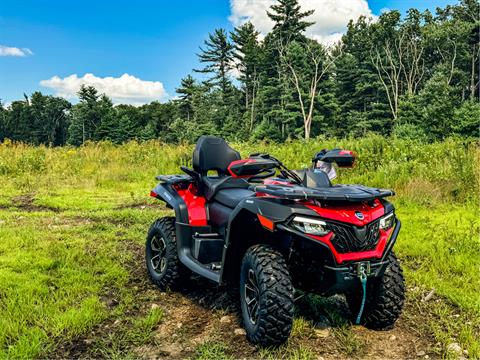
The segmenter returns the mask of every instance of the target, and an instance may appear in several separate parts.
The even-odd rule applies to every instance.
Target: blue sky
[[[190,1],[104,1],[76,0],[72,1],[2,0],[0,8],[0,99],[7,103],[38,90],[50,94],[57,94],[67,97],[72,96],[79,85],[86,81],[97,85],[117,102],[143,103],[156,99],[166,100],[170,96],[175,96],[175,89],[181,79],[198,66],[196,54],[203,41],[214,28],[222,27],[231,30],[233,26],[249,16],[260,29],[268,29],[268,20],[264,17],[262,9],[269,0],[212,0]],[[348,19],[330,14],[343,7],[353,15],[368,12],[376,16],[384,9],[398,9],[403,12],[410,7],[435,9],[457,1],[447,0],[429,0],[420,2],[409,0],[383,0],[371,1],[361,0],[300,0],[310,6],[316,7],[319,24],[311,34],[321,40],[340,35]],[[333,2],[336,8],[330,8],[324,4]],[[119,78],[125,73],[131,76]],[[87,78],[84,74],[93,74]]]

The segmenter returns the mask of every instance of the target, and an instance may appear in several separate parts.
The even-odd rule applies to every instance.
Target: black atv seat
[[[243,179],[235,178],[228,176],[213,177],[203,176],[201,180],[204,187],[204,195],[207,201],[211,201],[216,195],[219,191],[229,189],[245,189],[249,187],[249,185],[247,181]]]
[[[246,198],[255,196],[255,192],[247,189],[237,188],[227,189],[219,190],[214,197],[214,201],[226,206],[230,208],[235,208],[239,202]]]
[[[211,201],[214,197],[216,193],[222,189],[246,189],[249,185],[246,180],[231,177],[228,171],[228,167],[231,162],[241,159],[240,153],[229,146],[224,139],[213,136],[201,136],[197,142],[193,155],[193,169],[201,175],[201,181],[204,187],[203,191],[207,201]],[[218,176],[207,176],[210,170],[217,171]]]

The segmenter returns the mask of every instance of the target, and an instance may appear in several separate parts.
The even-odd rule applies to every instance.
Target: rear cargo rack
[[[182,174],[176,174],[172,175],[160,175],[155,178],[159,181],[170,184],[175,184],[183,182],[189,182],[193,181],[192,177],[188,175]]]

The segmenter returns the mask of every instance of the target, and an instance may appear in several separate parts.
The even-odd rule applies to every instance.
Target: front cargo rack
[[[306,200],[311,199],[327,201],[345,201],[356,202],[371,201],[375,199],[396,195],[392,190],[368,187],[361,185],[338,185],[322,188],[311,188],[299,186],[265,185],[258,185],[256,186],[251,186],[250,189],[258,193],[268,194],[269,195],[292,200]]]

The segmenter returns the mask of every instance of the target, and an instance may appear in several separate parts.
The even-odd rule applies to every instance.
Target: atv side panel
[[[187,207],[185,202],[172,187],[171,183],[159,183],[154,189],[151,194],[153,196],[167,203],[167,205],[175,211],[176,220],[184,223],[188,223],[188,212]]]
[[[177,242],[177,250],[179,259],[189,269],[213,281],[218,283],[220,279],[220,273],[207,267],[195,258],[193,254],[194,248],[192,243],[194,233],[207,234],[212,232],[211,227],[206,225],[206,218],[203,222],[200,216],[195,216],[195,213],[191,211],[192,207],[198,209],[199,205],[196,202],[187,204],[191,196],[185,193],[188,189],[184,189],[183,198],[180,196],[182,190],[176,190],[172,187],[181,184],[184,188],[188,186],[188,179],[181,175],[179,176],[159,177],[162,183],[158,184],[152,192],[156,198],[160,199],[166,202],[175,212],[176,219],[175,226]],[[194,200],[192,196],[191,201],[198,201],[199,196]],[[193,215],[194,224],[190,224]],[[200,223],[205,225],[197,225]]]
[[[222,282],[235,279],[238,274],[238,267],[245,251],[253,244],[263,243],[271,245],[287,254],[290,247],[290,238],[287,233],[283,234],[276,232],[275,234],[261,224],[258,215],[270,220],[275,225],[285,221],[294,214],[306,216],[318,216],[313,210],[309,209],[302,205],[288,200],[277,199],[270,197],[254,197],[242,200],[233,211],[230,216],[228,224],[221,266],[221,275],[220,279]],[[288,206],[284,205],[288,202]]]

